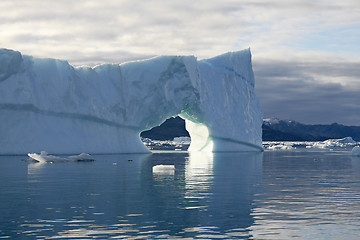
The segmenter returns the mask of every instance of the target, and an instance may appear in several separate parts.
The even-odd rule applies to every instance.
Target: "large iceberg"
[[[250,49],[228,53],[212,58],[198,61],[194,56],[161,56],[146,60],[117,64],[106,64],[93,67],[73,67],[65,60],[43,59],[23,55],[19,52],[0,48],[0,154],[24,154],[30,152],[39,152],[44,149],[54,154],[70,154],[82,152],[95,153],[133,153],[150,152],[140,140],[139,133],[159,125],[169,118],[178,115],[186,120],[186,127],[191,137],[190,151],[262,151],[262,137],[261,133],[262,115],[259,102],[254,92],[254,75],[252,69]]]

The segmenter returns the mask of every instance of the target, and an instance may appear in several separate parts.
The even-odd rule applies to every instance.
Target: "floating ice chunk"
[[[40,154],[34,153],[28,153],[28,156],[32,159],[37,161],[41,163],[51,162],[70,161],[94,161],[93,157],[91,155],[84,153],[78,154],[80,155],[75,155],[67,157],[64,158],[52,155],[47,155],[49,154],[45,151],[41,151],[41,153]]]
[[[269,147],[266,148],[269,150],[288,150],[297,149],[290,144],[282,143],[279,144],[274,145],[270,145]]]
[[[352,137],[344,137],[346,138],[338,139],[337,138],[336,143],[339,144],[356,144],[356,141],[353,140]]]
[[[166,175],[174,175],[175,170],[175,166],[173,165],[155,165],[157,166],[153,166],[152,170],[153,174]]]
[[[305,147],[308,148],[315,148],[322,149],[331,148],[332,146],[327,143],[323,142],[316,142],[311,146],[312,145]]]
[[[352,155],[355,156],[360,156],[360,147],[358,146],[357,146],[353,148],[352,151]]]
[[[317,142],[312,145],[311,148],[315,148],[324,149],[338,147],[343,147],[352,146],[356,144],[356,142],[350,137],[344,137],[346,138],[338,139],[329,139],[322,142]]]
[[[34,153],[28,153],[28,156],[32,159],[37,161],[41,163],[45,163],[45,162],[49,161],[48,157],[52,157],[53,156],[48,156],[48,153],[44,151],[40,151],[42,152],[40,154]]]

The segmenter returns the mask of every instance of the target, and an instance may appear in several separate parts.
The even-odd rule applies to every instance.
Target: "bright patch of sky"
[[[295,48],[299,49],[299,51],[304,50],[309,50],[313,51],[326,52],[338,54],[343,54],[344,56],[348,56],[354,59],[359,58],[360,50],[359,39],[360,41],[360,25],[354,25],[356,26],[338,27],[328,28],[311,33],[307,34],[298,41],[294,41],[287,45],[290,47],[292,46]]]

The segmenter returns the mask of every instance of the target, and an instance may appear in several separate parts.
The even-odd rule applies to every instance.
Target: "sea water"
[[[353,239],[359,239],[360,232],[360,158],[351,156],[348,151],[294,150],[290,151],[266,151],[262,153],[191,153],[180,151],[155,152],[151,154],[94,155],[95,162],[81,162],[37,163],[26,160],[27,156],[0,156],[0,239],[178,239]]]

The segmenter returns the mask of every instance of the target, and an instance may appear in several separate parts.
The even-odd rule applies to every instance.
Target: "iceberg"
[[[31,152],[39,152],[44,149],[53,154],[72,154],[81,152],[96,153],[145,153],[149,151],[140,139],[140,133],[161,124],[170,117],[179,116],[185,119],[187,129],[191,138],[190,151],[262,151],[262,116],[260,104],[254,92],[254,76],[252,68],[250,49],[226,53],[213,58],[198,60],[193,56],[161,56],[145,60],[116,64],[105,64],[94,67],[74,67],[64,60],[36,58],[24,55],[16,51],[0,48],[0,154],[25,154]]]
[[[316,142],[311,146],[306,147],[308,148],[314,148],[325,149],[339,147],[346,147],[356,145],[356,141],[353,140],[352,137],[344,137],[346,138],[338,139],[329,139],[322,142]]]
[[[41,151],[41,153],[40,154],[34,153],[28,153],[27,155],[32,159],[40,163],[48,163],[57,162],[74,161],[78,161],[76,162],[83,161],[94,161],[93,157],[91,155],[84,153],[77,155],[61,158],[63,157],[61,157],[50,155],[45,151]]]
[[[295,147],[293,147],[290,142],[290,144],[288,143],[282,143],[280,144],[276,144],[268,146],[266,149],[271,150],[292,150],[297,148]]]

